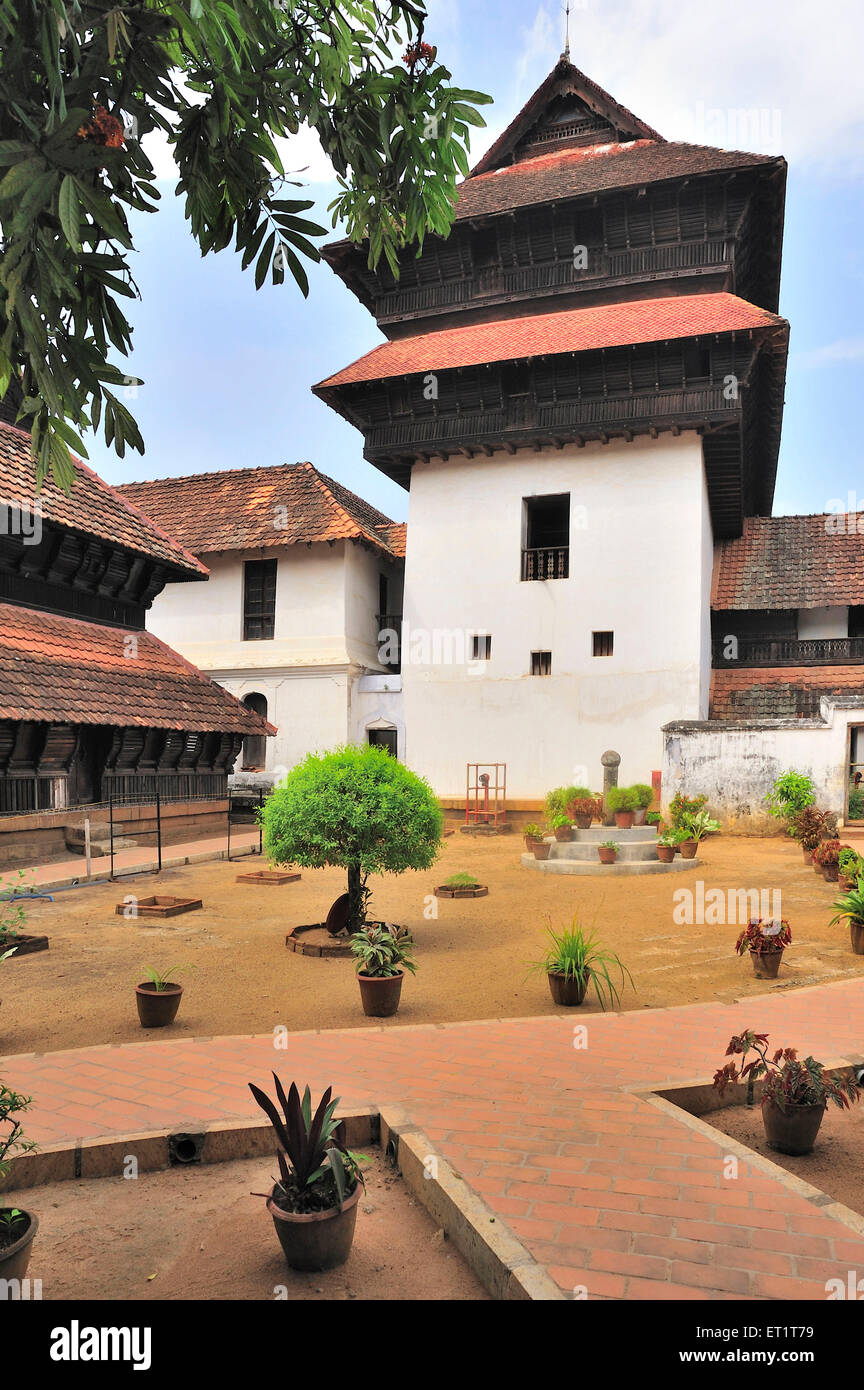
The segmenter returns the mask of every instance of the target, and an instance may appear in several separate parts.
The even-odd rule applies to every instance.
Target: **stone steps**
[[[663,863],[656,859],[623,861],[619,859],[614,865],[602,865],[596,857],[591,861],[562,858],[551,858],[545,861],[537,861],[531,853],[522,854],[521,861],[523,867],[550,874],[597,876],[620,876],[665,873],[677,873],[699,867],[701,862],[698,857],[692,860],[684,860],[678,855],[671,864]]]
[[[574,841],[562,843],[552,843],[549,862],[563,860],[598,862],[598,847],[602,840],[595,843]],[[651,841],[625,841],[613,835],[604,839],[614,839],[619,845],[618,862],[647,861],[657,860],[656,838]]]

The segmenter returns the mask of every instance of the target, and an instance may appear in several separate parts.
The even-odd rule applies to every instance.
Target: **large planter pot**
[[[823,876],[826,882],[838,882],[839,878],[839,869],[837,864],[830,864],[823,866]]]
[[[544,861],[549,859],[551,851],[551,845],[544,841],[534,844],[533,849],[534,856],[536,860]]]
[[[30,1212],[22,1211],[27,1223],[23,1231],[10,1246],[0,1247],[0,1281],[9,1280],[22,1280],[26,1275],[32,1249],[33,1242],[38,1230],[38,1218]],[[9,1212],[10,1208],[0,1207],[0,1211]]]
[[[814,855],[813,862],[813,868],[815,873],[820,876],[824,876],[823,871],[822,865],[816,860]]]
[[[697,841],[693,840],[686,840],[681,842],[678,847],[680,854],[683,859],[691,860],[695,858],[698,846]]]
[[[581,1005],[584,1000],[588,985],[588,977],[580,979],[560,973],[548,972],[547,976],[552,997],[554,1002],[559,1005],[573,1007]]]
[[[525,847],[528,852],[532,852],[537,846],[542,844],[543,842],[541,838],[526,835],[524,838]]]
[[[630,811],[616,811],[614,815],[616,826],[620,829],[632,829],[634,822],[634,812]]]
[[[758,978],[774,979],[778,977],[779,967],[783,954],[783,949],[772,951],[755,951],[751,949],[750,954],[754,975]]]
[[[851,946],[853,953],[860,955],[864,955],[864,922],[854,919],[850,921],[850,928]]]
[[[602,847],[598,847],[598,854],[601,864],[610,865],[616,863],[617,851]]]
[[[591,815],[578,815],[573,817],[574,822],[577,829],[584,830],[590,829],[593,819]]]
[[[841,892],[848,893],[856,886],[855,880],[841,873],[838,878],[838,882]]]
[[[176,984],[168,984],[162,991],[157,991],[155,985],[150,981],[137,985],[136,990],[136,1000],[141,1026],[145,1028],[158,1028],[170,1025],[176,1017],[183,992],[183,987]]]
[[[803,858],[805,865],[813,865],[813,851],[802,847]]]
[[[633,824],[636,826],[642,826],[645,824],[647,809],[645,808],[639,808],[633,813],[634,819]]]
[[[785,1112],[772,1100],[768,1098],[762,1106],[766,1137],[769,1146],[780,1152],[793,1155],[802,1155],[812,1152],[827,1104],[790,1106]]]
[[[657,852],[658,860],[663,863],[670,863],[674,862],[676,851],[675,845],[657,845]]]
[[[358,973],[357,977],[359,984],[364,1013],[371,1017],[389,1017],[395,1014],[398,1010],[404,976],[404,972],[400,972],[396,975],[387,977],[375,977]]]
[[[284,1211],[276,1205],[272,1195],[266,1204],[271,1217],[288,1266],[298,1271],[315,1272],[333,1268],[345,1263],[350,1253],[356,1222],[357,1206],[362,1188],[358,1182],[342,1208],[334,1207],[325,1211],[307,1214],[296,1214]]]
[[[571,841],[573,833],[571,826],[555,828],[554,833],[555,840],[562,843]]]

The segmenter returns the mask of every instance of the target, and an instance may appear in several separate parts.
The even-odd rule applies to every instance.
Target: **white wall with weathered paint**
[[[695,432],[556,451],[421,463],[413,467],[405,583],[403,673],[409,762],[445,797],[463,792],[466,761],[507,762],[509,797],[536,798],[553,786],[571,780],[601,786],[600,755],[610,747],[622,754],[621,782],[648,781],[661,764],[663,723],[707,715],[710,679],[710,581],[713,553],[701,444]],[[519,572],[524,498],[569,492],[571,501],[570,572],[567,580],[522,583]],[[492,660],[472,664],[467,640],[472,631],[492,634]],[[533,650],[552,651],[552,676],[531,677],[529,661]],[[614,656],[593,657],[592,633],[614,631]]]
[[[776,779],[791,769],[812,777],[819,806],[845,816],[850,731],[864,727],[864,701],[822,699],[819,720],[767,720],[762,722],[701,724],[675,721],[664,730],[664,744],[662,793],[665,807],[678,791],[708,796],[708,808],[722,820],[726,829],[752,833],[777,831],[779,823],[768,815],[764,799]]]

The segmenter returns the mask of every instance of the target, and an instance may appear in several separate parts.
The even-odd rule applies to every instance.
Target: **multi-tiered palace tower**
[[[659,765],[664,721],[707,717],[711,670],[710,586],[715,540],[740,535],[745,517],[770,515],[781,427],[788,326],[777,316],[786,171],[784,159],[669,142],[563,59],[461,186],[452,233],[402,255],[398,280],[384,266],[370,271],[365,249],[340,241],[325,252],[331,265],[374,314],[387,341],[315,388],[317,393],[364,433],[366,459],[411,491],[406,570],[404,681],[409,760],[445,795],[461,787],[466,760],[506,760],[513,794],[529,796],[586,768],[591,777],[606,746],[623,753],[625,781],[644,780]],[[458,633],[467,633],[460,662]]]

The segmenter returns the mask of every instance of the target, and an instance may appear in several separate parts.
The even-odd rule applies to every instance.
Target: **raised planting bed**
[[[14,950],[14,955],[8,958],[13,960],[19,957],[49,949],[49,940],[46,936],[22,935],[15,936],[0,936],[0,955],[9,950]]]
[[[350,938],[346,931],[343,935],[334,935],[324,923],[297,926],[286,937],[286,947],[290,950],[305,956],[318,957],[347,957],[351,955]]]
[[[477,884],[471,886],[459,885],[445,885],[434,888],[434,895],[439,898],[478,898],[488,895],[488,886]]]
[[[280,885],[297,881],[301,879],[302,874],[276,870],[259,870],[251,873],[237,875],[236,882],[270,885]]]
[[[160,895],[138,899],[134,912],[130,910],[131,905],[128,901],[116,906],[115,915],[165,919],[203,908],[202,899],[182,898],[166,895]]]

